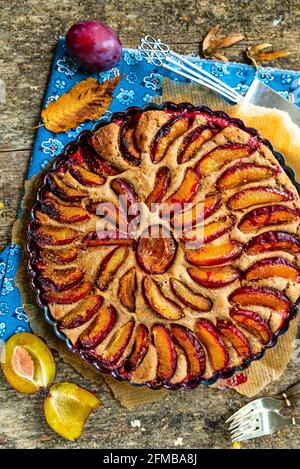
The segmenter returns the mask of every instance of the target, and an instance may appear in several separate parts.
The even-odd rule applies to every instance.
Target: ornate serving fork
[[[148,35],[141,39],[138,49],[142,57],[149,63],[157,67],[160,66],[172,72],[180,75],[204,86],[216,92],[226,98],[233,103],[250,103],[287,112],[290,116],[294,123],[300,126],[300,109],[290,101],[282,97],[278,93],[255,77],[252,82],[246,94],[242,95],[234,89],[187,58],[177,53],[159,39],[153,37]]]

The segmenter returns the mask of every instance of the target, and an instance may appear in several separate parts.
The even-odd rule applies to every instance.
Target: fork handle
[[[298,382],[283,393],[282,394],[282,395],[286,402],[289,407],[291,404],[289,402],[291,398],[295,398],[300,397],[300,382]],[[297,400],[296,404],[298,402]]]

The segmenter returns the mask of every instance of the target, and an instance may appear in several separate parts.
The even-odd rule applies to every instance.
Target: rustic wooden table
[[[300,4],[298,0],[235,0],[229,1],[213,0],[145,0],[141,1],[113,0],[17,0],[0,0],[0,78],[6,82],[7,102],[0,107],[0,248],[4,248],[10,239],[11,226],[16,216],[34,140],[33,126],[37,123],[57,36],[65,33],[69,26],[77,20],[96,17],[111,25],[120,35],[124,46],[135,47],[141,36],[147,33],[158,33],[163,40],[174,45],[179,52],[198,52],[199,43],[209,28],[219,23],[227,33],[239,32],[245,34],[246,40],[228,53],[231,60],[242,61],[245,46],[260,42],[270,42],[280,48],[286,48],[293,53],[290,57],[274,64],[286,68],[299,68]],[[183,391],[169,394],[165,399],[132,412],[127,411],[114,399],[106,387],[97,387],[86,382],[71,367],[59,362],[57,380],[73,381],[88,387],[103,399],[104,406],[89,419],[83,436],[75,444],[65,441],[52,432],[45,423],[42,408],[42,397],[36,396],[28,397],[15,393],[0,375],[0,448],[79,448],[137,448],[230,448],[231,444],[224,422],[228,416],[247,401],[232,390],[218,391],[203,387],[191,393]],[[242,444],[242,448],[298,448],[300,443],[299,429],[289,428],[274,436]],[[300,362],[291,362],[284,376],[267,391],[280,391],[300,377]],[[140,420],[141,427],[131,425],[134,419]]]

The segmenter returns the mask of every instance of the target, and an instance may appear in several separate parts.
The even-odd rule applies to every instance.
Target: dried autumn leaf
[[[33,360],[31,356],[26,349],[20,346],[16,346],[13,353],[11,360],[11,365],[14,372],[19,376],[23,378],[32,381],[34,374],[34,364]]]
[[[263,43],[253,46],[247,47],[246,52],[247,57],[248,57],[256,68],[257,69],[258,67],[258,63],[256,62],[265,62],[270,61],[289,56],[290,54],[291,53],[285,50],[265,51],[265,49],[272,47],[272,45],[268,43]]]
[[[245,36],[238,34],[239,35],[221,36],[217,36],[220,26],[216,25],[209,31],[203,41],[202,47],[204,56],[207,58],[212,58],[223,61],[227,61],[226,56],[219,52],[221,49],[230,47],[235,44],[243,40]]]
[[[77,84],[66,93],[59,97],[57,101],[51,101],[41,114],[45,127],[49,130],[56,133],[63,132],[76,127],[81,123],[87,120],[91,120],[99,118],[110,106],[112,99],[112,92],[121,80],[123,75],[99,83],[95,78],[89,78]]]

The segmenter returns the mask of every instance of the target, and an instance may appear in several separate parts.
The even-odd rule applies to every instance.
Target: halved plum
[[[292,234],[284,232],[278,231],[268,231],[263,233],[256,236],[249,241],[246,248],[247,254],[254,255],[262,253],[262,252],[283,251],[287,252],[291,254],[300,254],[300,243],[296,236]]]
[[[120,328],[113,336],[105,350],[100,355],[101,361],[105,366],[110,368],[114,368],[116,363],[121,357],[130,341],[133,331],[135,323],[133,319],[131,319],[120,327]]]
[[[230,143],[230,144],[219,146],[215,148],[201,158],[197,165],[197,171],[199,175],[203,176],[211,174],[221,169],[225,165],[237,159],[248,157],[254,150],[250,146],[236,143]]]
[[[248,212],[244,215],[240,221],[238,226],[241,231],[245,233],[250,233],[251,231],[255,231],[266,226],[277,224],[283,224],[297,220],[299,217],[297,210],[283,205],[269,205],[264,207],[256,208]]]
[[[162,201],[168,190],[171,180],[171,173],[168,167],[161,167],[157,172],[155,180],[154,187],[152,191],[147,198],[145,203],[151,211],[156,206],[152,207],[153,204],[158,204]]]
[[[106,291],[110,283],[113,279],[116,273],[121,266],[124,262],[129,252],[127,247],[120,246],[115,248],[108,253],[101,262],[98,274],[97,283],[98,288],[102,291]]]
[[[186,116],[177,116],[172,118],[165,124],[160,128],[155,137],[151,147],[151,159],[154,164],[158,163],[163,158],[166,151],[169,145],[170,145],[178,138],[184,133],[186,132],[191,124],[190,118]]]
[[[231,215],[227,215],[204,225],[199,225],[188,231],[185,231],[182,236],[182,240],[186,242],[193,242],[194,247],[200,247],[202,244],[210,242],[214,240],[228,232],[229,232],[235,222],[235,218]]]
[[[81,282],[83,278],[85,273],[83,269],[77,266],[61,269],[56,269],[46,268],[39,277],[39,281],[43,287],[50,288],[56,291],[61,292],[73,287],[77,285]]]
[[[104,306],[99,310],[97,315],[85,330],[79,335],[78,341],[82,347],[87,348],[93,348],[100,344],[107,336],[110,332],[116,323],[117,315],[115,308],[111,305],[106,305],[108,306]]]
[[[5,377],[8,383],[18,392],[26,394],[32,394],[38,392],[41,388],[46,388],[54,381],[56,369],[55,361],[50,350],[42,339],[32,333],[24,332],[11,335],[10,337],[1,348],[0,359],[0,364]]]
[[[80,207],[63,205],[58,202],[58,199],[54,198],[53,194],[50,192],[45,192],[41,206],[42,210],[51,218],[61,223],[74,223],[87,220],[91,218],[85,208]]]
[[[258,314],[252,311],[245,310],[236,308],[232,308],[230,311],[230,317],[236,321],[239,325],[243,327],[258,338],[265,345],[271,341],[272,337],[272,333],[267,322]]]
[[[254,205],[258,205],[291,200],[294,198],[293,192],[281,190],[274,187],[268,186],[258,186],[254,187],[248,188],[236,193],[227,201],[227,205],[230,209],[235,210],[245,209]]]
[[[233,347],[241,358],[246,359],[251,355],[251,349],[248,341],[244,334],[230,321],[223,319],[218,319],[217,322],[217,328],[227,340],[231,343]]]
[[[87,297],[91,292],[92,288],[92,284],[89,282],[82,282],[80,285],[61,292],[53,291],[50,290],[43,293],[43,297],[48,303],[65,304],[71,304],[76,302]]]
[[[60,198],[65,201],[74,202],[78,202],[82,200],[83,198],[87,197],[87,193],[84,191],[80,189],[76,189],[69,186],[63,182],[63,178],[59,177],[58,174],[53,173],[49,179],[50,183],[51,190]]]
[[[43,225],[35,225],[30,227],[30,233],[34,238],[36,242],[39,246],[43,247],[47,245],[52,246],[62,246],[70,244],[79,238],[78,232],[69,228],[63,227],[55,227]]]
[[[279,291],[275,289],[263,286],[262,287],[244,286],[237,289],[231,293],[229,297],[229,301],[237,304],[240,306],[255,305],[259,305],[267,307],[272,309],[280,313],[288,314],[293,306],[291,302],[286,295]]]
[[[164,213],[165,209],[167,212],[167,216],[169,216],[170,211],[175,213],[185,207],[183,205],[192,201],[196,195],[200,187],[200,179],[196,172],[193,168],[188,168],[185,173],[182,182],[180,186],[163,204],[165,206],[163,212],[163,216],[165,216]]]
[[[91,295],[83,301],[72,310],[65,315],[60,323],[61,328],[69,329],[78,327],[87,322],[96,314],[103,302],[103,297],[99,295]]]
[[[178,150],[177,164],[181,164],[186,162],[193,158],[200,149],[204,143],[211,139],[217,133],[218,129],[208,125],[203,125],[198,127],[197,127],[187,135],[184,138]]]
[[[274,277],[278,277],[285,278],[291,281],[300,283],[300,270],[297,266],[285,259],[281,257],[272,257],[270,258],[265,258],[258,261],[251,265],[245,272],[245,276],[246,280],[257,280],[265,278]]]
[[[143,280],[143,288],[145,297],[151,309],[161,316],[168,320],[178,320],[184,316],[182,309],[173,301],[165,296],[162,292],[157,282],[149,276],[145,276]]]
[[[221,197],[219,193],[215,193],[207,196],[203,201],[196,204],[191,208],[183,211],[174,215],[173,219],[171,220],[174,227],[179,228],[185,230],[200,223],[211,215],[219,208],[221,201]]]
[[[237,187],[239,187],[242,185],[263,180],[274,176],[280,172],[280,168],[257,164],[257,163],[252,162],[250,163],[238,163],[230,167],[224,171],[218,179],[216,185],[220,191]]]
[[[207,288],[220,288],[225,286],[241,278],[241,273],[235,268],[229,265],[225,265],[227,266],[212,268],[207,268],[191,267],[187,268],[187,272],[194,281],[200,285]]]
[[[134,267],[133,267],[122,276],[119,282],[119,289],[118,293],[121,303],[131,312],[135,312],[135,294],[137,287],[136,275],[136,271]]]
[[[63,382],[52,385],[44,402],[44,412],[47,423],[51,429],[64,438],[74,442],[82,433],[86,422],[91,412],[97,408],[103,403],[90,392],[74,383]]]
[[[230,239],[220,244],[204,244],[201,248],[197,249],[186,249],[186,257],[189,262],[194,265],[199,266],[211,266],[223,264],[235,259],[241,255],[243,249],[243,245],[236,241]]]
[[[176,255],[178,244],[169,230],[161,225],[151,225],[143,231],[138,241],[138,245],[136,253],[137,259],[142,268],[148,273],[153,274],[162,274],[168,269],[173,262]]]
[[[204,372],[206,367],[206,358],[205,353],[202,346],[190,330],[183,326],[175,324],[171,324],[171,331],[173,340],[179,345],[186,355],[188,363],[188,375],[185,381],[192,383],[193,381],[197,382]]]
[[[104,184],[106,180],[104,177],[94,173],[85,168],[81,165],[73,163],[71,163],[68,167],[68,169],[73,178],[77,180],[79,183],[85,186],[91,187],[95,187],[100,186]]]
[[[170,331],[167,327],[161,324],[155,324],[152,329],[153,338],[157,353],[158,359],[157,376],[158,382],[165,382],[170,380],[173,375],[175,371],[177,360],[177,356],[174,344],[172,340]]]
[[[188,306],[192,309],[196,311],[209,311],[212,306],[212,301],[200,293],[197,293],[189,286],[183,282],[177,279],[171,278],[170,283],[172,289],[175,295],[179,298],[181,302]]]
[[[221,336],[221,335],[211,321],[204,319],[200,319],[196,321],[195,327],[195,331],[196,335],[200,341],[204,346],[207,352],[211,365],[215,372],[221,371],[227,368],[229,359],[227,348]]]

